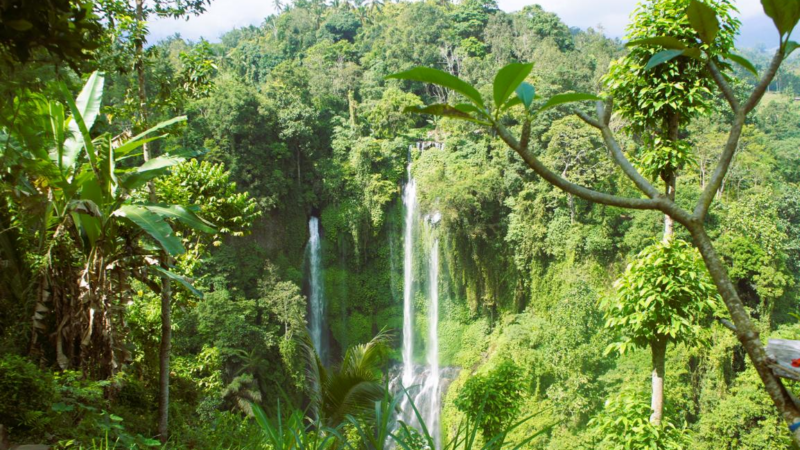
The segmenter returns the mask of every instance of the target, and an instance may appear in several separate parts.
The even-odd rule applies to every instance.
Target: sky
[[[157,19],[149,23],[150,41],[154,42],[177,33],[186,39],[195,41],[204,38],[213,42],[218,41],[220,36],[233,28],[251,25],[260,25],[266,17],[274,12],[273,0],[213,0],[205,13],[187,20]],[[497,0],[501,9],[508,12],[516,11],[527,5],[537,3],[547,11],[556,12],[569,27],[576,26],[582,28],[601,26],[609,37],[622,37],[630,14],[639,0]],[[737,0],[736,4],[743,24],[737,46],[742,47],[750,47],[763,44],[767,47],[775,47],[777,43],[777,33],[770,19],[765,16],[761,7],[760,0]]]

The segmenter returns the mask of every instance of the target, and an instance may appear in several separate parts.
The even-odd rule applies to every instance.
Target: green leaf
[[[32,23],[26,20],[21,19],[19,20],[11,20],[5,22],[7,26],[17,31],[27,31],[33,27]]]
[[[167,155],[163,155],[149,160],[135,170],[122,180],[121,185],[125,188],[131,190],[142,186],[147,182],[164,174],[173,166],[186,160],[183,156]]]
[[[530,110],[533,101],[536,97],[535,88],[534,86],[528,83],[523,81],[516,89],[516,93],[518,97],[526,107],[526,110]]]
[[[686,56],[700,61],[704,61],[702,51],[698,48],[686,48],[682,53],[683,56]]]
[[[488,122],[478,119],[463,111],[464,107],[457,108],[446,104],[435,104],[424,107],[414,106],[404,108],[404,112],[408,113],[427,114],[444,117],[448,117],[460,120],[464,120],[482,124],[488,124]]]
[[[630,41],[624,45],[627,47],[641,46],[648,45],[656,45],[668,49],[678,49],[682,50],[687,48],[686,44],[677,38],[670,36],[660,36],[658,37],[644,38]]]
[[[115,151],[118,156],[123,156],[143,144],[138,142],[145,137],[155,132],[179,122],[183,122],[187,120],[187,116],[179,116],[160,123],[152,127],[127,141],[127,142],[116,149]],[[160,138],[164,136],[159,136],[154,138],[150,138],[146,142]]]
[[[683,55],[685,51],[679,50],[664,50],[653,55],[645,66],[644,70],[647,71],[676,57]]]
[[[158,274],[164,275],[170,279],[177,282],[185,287],[196,296],[201,299],[203,299],[203,293],[194,287],[190,281],[186,278],[182,276],[168,270],[160,266],[149,266],[150,269]]]
[[[72,119],[68,126],[69,136],[64,143],[64,149],[60,159],[62,166],[68,168],[73,166],[82,147],[90,140],[89,131],[93,125],[99,112],[102,101],[104,78],[103,73],[95,71],[89,78],[74,103],[66,87],[62,85],[62,90],[73,114]],[[86,144],[87,152],[91,146]]]
[[[556,95],[550,98],[545,105],[542,106],[539,111],[544,111],[563,104],[582,101],[599,101],[603,99],[595,95],[583,93],[569,93],[563,94]]]
[[[441,70],[425,67],[417,67],[410,70],[386,76],[387,79],[400,79],[424,82],[439,85],[448,88],[461,94],[468,98],[478,107],[485,109],[485,105],[479,92],[472,86],[455,76]]]
[[[692,0],[687,9],[687,13],[690,24],[700,37],[702,41],[708,44],[713,43],[720,29],[719,21],[715,11],[712,7],[698,0]]]
[[[186,209],[182,206],[178,205],[147,205],[143,205],[143,206],[162,217],[166,217],[175,219],[196,230],[206,233],[212,233],[216,232],[216,228],[196,215],[191,211]]]
[[[186,252],[180,240],[175,234],[171,227],[162,217],[143,206],[139,205],[124,205],[112,213],[113,216],[123,217],[127,219],[159,242],[163,249],[173,256]]]
[[[759,77],[758,71],[755,66],[749,60],[742,56],[737,54],[729,53],[724,55],[724,57],[738,64],[747,70],[757,78]]]
[[[788,41],[786,44],[784,52],[784,58],[788,58],[799,46],[800,48],[800,44],[794,41]]]
[[[781,36],[790,34],[800,19],[800,0],[761,0],[765,14],[772,19]]]
[[[496,75],[493,84],[493,95],[496,109],[500,110],[502,106],[505,102],[517,88],[527,77],[530,73],[533,67],[533,63],[511,63],[499,70]]]

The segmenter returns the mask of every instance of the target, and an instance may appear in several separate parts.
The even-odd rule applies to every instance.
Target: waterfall
[[[429,336],[427,361],[429,366],[429,374],[426,380],[423,392],[427,391],[429,406],[428,413],[425,418],[428,429],[434,440],[436,450],[440,448],[440,428],[439,424],[440,412],[440,379],[438,325],[439,321],[439,240],[435,238],[431,250],[429,269]]]
[[[404,237],[404,266],[403,307],[404,314],[403,325],[403,341],[402,354],[403,362],[402,383],[405,388],[411,386],[414,380],[413,353],[413,336],[414,332],[413,323],[413,251],[414,247],[413,237],[416,203],[416,183],[411,174],[411,158],[409,153],[409,159],[407,171],[408,175],[408,180],[404,189],[403,200],[406,209]]]
[[[407,388],[412,395],[414,404],[434,441],[434,450],[441,449],[440,415],[441,403],[441,376],[439,364],[439,338],[438,334],[439,312],[439,242],[435,235],[435,226],[442,217],[438,212],[425,218],[425,228],[418,233],[428,245],[426,249],[428,254],[427,294],[428,332],[425,367],[414,366],[414,305],[415,283],[413,266],[415,259],[415,230],[420,220],[417,210],[417,185],[411,173],[411,158],[409,154],[408,179],[403,194],[403,200],[405,207],[403,308],[404,312],[402,358],[403,358],[402,372],[399,377],[403,387]],[[403,421],[419,429],[420,423],[405,396],[400,404]],[[420,150],[439,147],[435,145],[422,145],[418,143],[416,147]]]
[[[325,312],[324,289],[322,277],[319,224],[318,218],[312,216],[309,220],[309,229],[310,235],[308,247],[310,265],[309,318],[309,328],[312,341],[321,359],[325,361],[326,350],[323,336]]]

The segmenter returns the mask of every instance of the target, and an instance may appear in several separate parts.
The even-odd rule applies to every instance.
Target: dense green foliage
[[[531,449],[616,448],[788,448],[790,436],[731,332],[714,319],[726,318],[687,232],[678,226],[672,242],[653,244],[663,230],[663,215],[591,203],[551,186],[483,124],[453,119],[479,112],[518,133],[527,127],[531,152],[568,181],[617,195],[634,196],[634,188],[608,157],[602,135],[573,115],[563,102],[596,97],[557,94],[613,92],[623,114],[612,119],[629,157],[656,179],[668,167],[676,170],[678,204],[693,204],[709,181],[733,120],[699,63],[683,54],[641,76],[657,46],[626,47],[596,30],[577,30],[535,4],[508,14],[491,1],[465,0],[458,2],[361,3],[296,1],[257,26],[230,30],[216,43],[187,41],[177,36],[137,49],[146,34],[133,2],[97,1],[92,14],[116,20],[93,22],[58,53],[19,64],[29,50],[3,42],[0,138],[0,406],[19,402],[17,409],[0,408],[0,421],[15,442],[38,440],[87,447],[107,436],[126,447],[155,445],[157,420],[162,274],[173,280],[169,448],[339,448],[378,449],[395,439],[416,450],[430,443],[430,435],[391,422],[401,398],[385,391],[400,359],[399,340],[377,335],[386,327],[399,336],[403,318],[403,187],[408,161],[418,185],[421,215],[441,213],[440,365],[453,373],[443,397],[442,434],[452,447],[496,449],[501,441]],[[707,222],[709,233],[761,335],[797,339],[797,283],[800,272],[798,172],[800,65],[796,56],[787,60],[750,120]],[[323,367],[304,340],[308,266],[305,256],[309,216],[320,217],[325,292],[331,367]],[[633,16],[632,39],[673,33],[695,44],[683,0],[646,1]],[[666,336],[670,341],[665,419],[660,427],[649,424],[650,340]],[[646,158],[674,111],[682,113],[680,145],[688,154],[667,163]],[[202,12],[206,1],[149,2],[142,15],[177,16]],[[722,13],[716,52],[729,53],[738,26],[726,1],[708,1]],[[416,354],[422,359],[428,336],[427,302],[415,297]],[[725,66],[740,97],[756,82],[746,68]],[[8,30],[9,38],[45,55],[52,41]],[[765,50],[741,50],[762,73],[770,63]],[[424,264],[414,264],[415,292],[426,292]],[[441,117],[404,113],[433,104]],[[446,88],[419,82],[434,73]],[[662,97],[679,79],[693,82]],[[103,39],[87,41],[98,26]],[[142,160],[145,140],[152,159]]]

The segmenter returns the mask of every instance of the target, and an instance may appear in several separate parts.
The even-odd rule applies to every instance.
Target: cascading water
[[[308,244],[309,260],[310,264],[309,293],[309,317],[308,324],[312,341],[318,353],[323,360],[326,353],[326,343],[323,338],[325,312],[324,289],[322,278],[319,222],[318,218],[312,216],[309,221],[309,228],[310,236]]]
[[[403,343],[402,351],[403,361],[401,378],[402,387],[410,388],[414,403],[434,441],[435,449],[441,448],[440,416],[441,378],[439,363],[438,323],[439,319],[439,243],[435,236],[434,226],[441,219],[439,213],[426,217],[425,233],[421,233],[431,245],[428,249],[428,290],[427,294],[428,332],[426,352],[427,367],[418,367],[414,365],[414,292],[415,284],[413,267],[415,252],[415,231],[419,217],[417,212],[416,183],[411,174],[411,159],[409,156],[408,181],[404,189],[403,199],[406,210],[404,237],[404,306]],[[406,396],[401,402],[401,408],[404,421],[418,428],[420,424],[409,404]],[[424,148],[436,147],[429,145]]]
[[[429,289],[430,287],[428,359],[429,373],[422,392],[426,393],[429,405],[428,412],[425,418],[428,429],[434,440],[436,450],[441,448],[439,420],[440,416],[440,379],[438,325],[439,321],[439,240],[435,238],[431,250],[429,270]]]
[[[404,272],[403,299],[404,303],[403,342],[402,352],[403,362],[402,383],[405,388],[411,386],[414,380],[413,353],[413,312],[413,251],[414,247],[413,237],[416,203],[416,183],[411,174],[411,158],[409,157],[408,170],[408,180],[404,189],[403,200],[406,210],[404,244]]]

